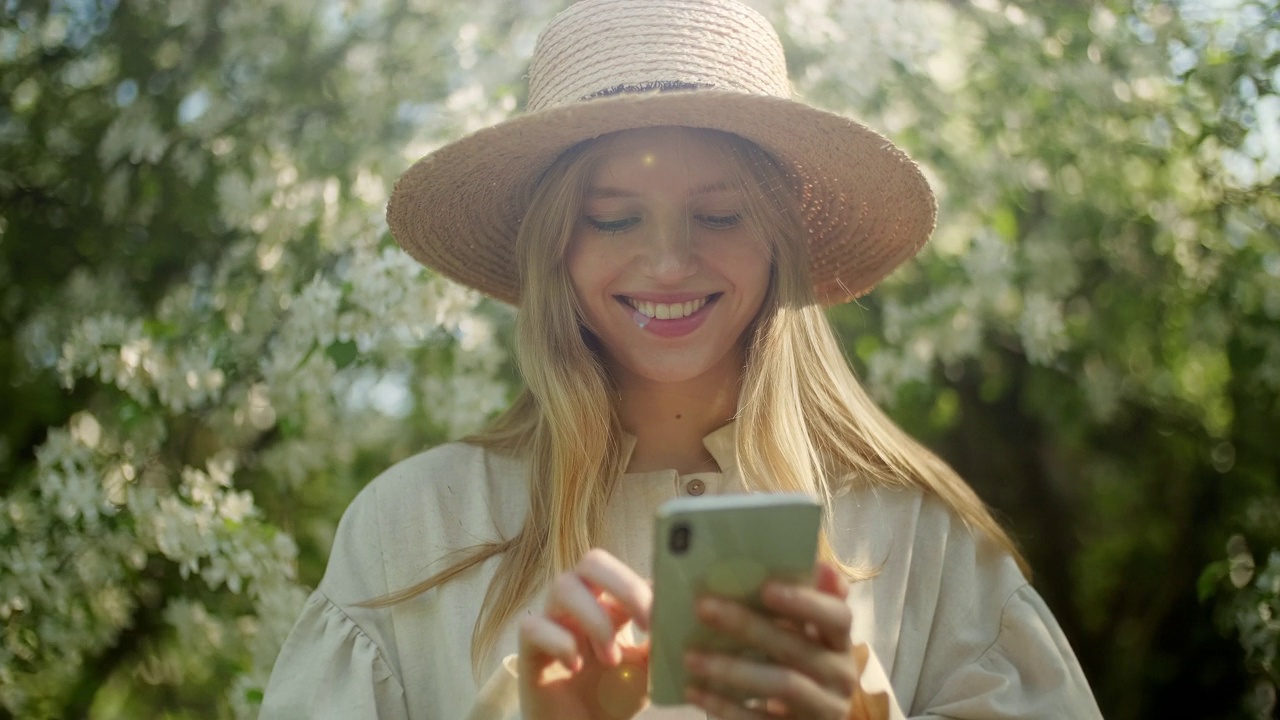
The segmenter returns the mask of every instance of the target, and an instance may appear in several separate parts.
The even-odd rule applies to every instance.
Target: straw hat
[[[787,172],[802,209],[815,296],[825,304],[837,304],[862,295],[923,246],[935,226],[936,208],[933,194],[916,165],[890,141],[854,121],[792,100],[782,47],[772,27],[759,14],[733,0],[583,0],[556,16],[538,38],[529,73],[528,112],[442,147],[414,164],[397,182],[386,213],[393,236],[414,258],[444,275],[505,302],[518,304],[521,292],[519,272],[513,261],[515,237],[539,177],[563,151],[583,140],[626,129],[670,125],[717,129],[749,139],[778,160]]]

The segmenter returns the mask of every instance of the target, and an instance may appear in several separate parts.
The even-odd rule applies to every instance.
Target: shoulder
[[[371,493],[381,496],[400,494],[416,494],[426,490],[449,490],[457,486],[477,486],[495,471],[513,471],[522,465],[515,459],[495,453],[477,445],[461,442],[452,442],[437,446],[399,461],[378,475],[369,483],[361,494]]]
[[[356,497],[347,512],[348,516],[375,517],[380,523],[400,517],[411,518],[419,522],[437,520],[455,523],[469,520],[475,512],[485,510],[493,512],[501,530],[508,511],[517,510],[527,495],[525,463],[515,458],[499,454],[473,444],[455,442],[442,445],[399,461],[373,479]]]
[[[872,564],[905,565],[917,570],[943,571],[965,568],[965,574],[972,574],[972,568],[982,568],[999,575],[1007,575],[1004,587],[1006,596],[1026,582],[1012,557],[980,529],[967,524],[961,516],[936,494],[917,487],[862,486],[852,488],[834,499],[835,542],[848,546],[858,560]]]
[[[1028,583],[1012,556],[980,529],[969,527],[949,505],[935,495],[922,489],[878,487],[852,490],[836,500],[833,545],[844,560],[872,576],[857,590],[875,604],[879,618],[901,627],[902,634],[919,634],[923,640],[941,627],[954,627],[953,639],[962,635],[967,654],[985,649],[999,634],[1003,607]]]
[[[423,579],[423,569],[453,551],[511,537],[521,526],[528,504],[525,464],[519,460],[467,443],[448,443],[404,459],[381,473],[362,489],[344,513],[333,542],[329,564],[322,587],[340,603],[355,595],[357,603]]]

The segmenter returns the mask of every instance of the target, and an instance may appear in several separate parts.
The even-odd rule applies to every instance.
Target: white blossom
[[[1030,292],[1025,295],[1023,312],[1018,324],[1018,330],[1024,350],[1032,364],[1050,365],[1069,344],[1060,303],[1045,294],[1038,292]]]
[[[249,224],[255,210],[255,204],[248,178],[242,173],[235,171],[231,171],[220,174],[217,185],[217,195],[222,217],[231,225],[243,227]]]
[[[425,376],[422,381],[422,392],[426,407],[432,418],[446,428],[450,436],[461,436],[479,429],[488,418],[507,404],[507,387],[486,375],[455,373],[448,376]]]
[[[126,107],[108,127],[98,146],[98,159],[105,170],[123,159],[133,164],[146,163],[154,164],[161,159],[170,142],[156,122],[151,102],[140,100]]]

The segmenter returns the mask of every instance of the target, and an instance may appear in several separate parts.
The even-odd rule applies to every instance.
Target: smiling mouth
[[[658,303],[649,301],[639,300],[624,296],[615,296],[618,300],[648,318],[662,320],[671,320],[683,318],[693,314],[708,304],[718,299],[722,293],[714,293],[705,297],[680,303]]]

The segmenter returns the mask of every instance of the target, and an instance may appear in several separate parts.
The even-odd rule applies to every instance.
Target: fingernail
[[[711,597],[703,597],[698,604],[698,611],[701,616],[706,619],[715,619],[721,616],[726,608],[722,600]]]
[[[705,656],[695,651],[686,651],[684,658],[684,663],[686,670],[700,675],[705,664]]]
[[[781,603],[785,602],[789,600],[792,592],[790,588],[786,585],[774,582],[770,582],[765,585],[762,592],[765,599],[772,602]]]
[[[602,664],[607,667],[611,667],[615,664],[613,659],[614,657],[613,647],[606,645],[596,645],[596,654]]]

